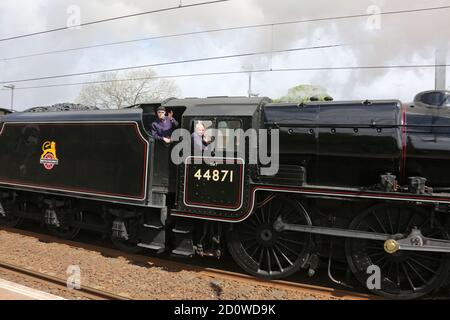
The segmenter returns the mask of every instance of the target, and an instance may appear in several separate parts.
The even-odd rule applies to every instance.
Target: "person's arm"
[[[194,150],[202,151],[203,150],[203,146],[202,139],[198,134],[194,133],[192,135],[192,139]]]
[[[175,128],[179,126],[179,122],[174,118],[171,118],[172,126],[172,128]]]
[[[174,128],[178,127],[179,123],[178,122],[174,117],[173,119],[173,111],[171,111],[168,113],[168,117],[171,122],[172,126],[172,128]]]
[[[158,134],[157,125],[157,123],[155,122],[153,123],[152,124],[152,130],[151,128],[153,138],[156,140],[158,140],[162,141],[163,139],[163,137]]]

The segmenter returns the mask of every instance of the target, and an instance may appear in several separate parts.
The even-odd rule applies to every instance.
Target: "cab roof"
[[[182,106],[186,107],[186,110],[183,115],[184,116],[252,116],[260,106],[271,101],[269,98],[263,97],[255,97],[251,98],[245,97],[209,97],[207,98],[196,98],[172,99],[162,104],[165,107],[177,107]]]

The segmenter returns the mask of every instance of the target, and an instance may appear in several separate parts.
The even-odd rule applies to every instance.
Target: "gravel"
[[[275,288],[251,283],[219,278],[213,278],[195,271],[179,269],[168,261],[167,266],[157,265],[151,262],[131,261],[123,257],[111,257],[103,256],[100,252],[74,247],[59,243],[45,243],[36,238],[0,230],[0,260],[20,267],[37,271],[64,279],[68,277],[67,271],[69,266],[79,266],[81,273],[81,284],[134,299],[163,299],[167,300],[212,299],[262,300],[269,299],[279,300],[294,299],[298,300],[339,299],[330,295],[304,291]],[[76,298],[76,293],[72,295],[57,289],[43,288],[41,284],[37,284],[37,289],[42,290],[71,299]],[[8,278],[8,275],[0,273],[0,277],[36,288],[32,282],[25,283],[21,280]]]

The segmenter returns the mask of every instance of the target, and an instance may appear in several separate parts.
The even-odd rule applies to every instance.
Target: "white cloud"
[[[295,47],[341,43],[351,44],[345,47],[274,55],[271,59],[267,57],[232,59],[176,65],[154,68],[160,74],[198,73],[273,67],[273,68],[433,63],[435,45],[448,41],[450,27],[449,10],[442,10],[381,17],[380,30],[368,30],[366,18],[315,22],[281,26],[222,32],[165,39],[15,60],[0,62],[0,81],[101,69],[257,51],[284,49]],[[446,0],[403,0],[393,1],[347,0],[332,2],[325,0],[306,1],[294,0],[234,0],[221,4],[181,9],[84,27],[79,30],[63,31],[9,41],[0,42],[0,58],[58,49],[144,37],[217,28],[365,13],[368,6],[375,4],[383,11],[399,10],[446,5]],[[253,91],[271,97],[283,96],[289,87],[302,83],[323,85],[337,99],[394,98],[410,101],[417,91],[433,88],[434,70],[400,70],[388,70],[277,72],[253,75]],[[98,0],[68,1],[21,0],[13,2],[0,2],[0,38],[66,25],[68,6],[74,3],[80,6],[82,22],[178,5],[179,0],[164,1]],[[247,93],[248,75],[235,75],[181,78],[175,79],[185,96],[243,95]],[[15,99],[18,110],[33,106],[74,100],[80,87],[73,86],[46,89],[16,90]],[[90,76],[34,82],[18,83],[17,86],[34,85],[91,80]],[[9,91],[0,89],[0,106],[9,106]],[[202,0],[182,0],[183,4],[196,3]]]

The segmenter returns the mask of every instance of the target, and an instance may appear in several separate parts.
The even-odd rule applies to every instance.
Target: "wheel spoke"
[[[415,293],[416,289],[412,281],[406,268],[404,264],[402,264],[402,269],[407,279],[409,284],[410,284],[411,288]]]
[[[292,213],[295,213],[296,208],[292,209],[292,208],[288,211],[281,214],[285,217],[285,221],[289,223],[295,223],[300,222],[302,221],[301,216],[299,220],[299,217],[296,215]],[[292,219],[292,220],[290,219],[291,217]]]
[[[284,259],[292,266],[295,264],[284,254],[284,253],[277,245],[273,246],[278,250]]]
[[[256,247],[250,255],[250,257],[254,260],[256,259],[254,259],[256,252],[257,254],[258,249],[260,249],[260,246],[256,246]]]
[[[433,270],[419,261],[411,257],[410,256],[410,260],[417,264],[418,265],[425,269],[431,273],[436,274],[437,272]]]
[[[252,224],[248,223],[244,223],[243,222],[242,227],[250,231],[255,232],[256,228],[256,226],[253,222]],[[250,218],[249,220],[251,220]]]
[[[394,265],[395,264],[391,261],[389,261],[389,266],[386,276],[388,279],[391,279],[391,272]]]
[[[255,236],[253,235],[249,237],[241,237],[240,240],[242,242],[247,242],[251,240],[254,240],[255,238]]]
[[[272,253],[274,257],[279,268],[280,272],[284,272],[282,271],[284,270],[276,253],[274,249],[275,248],[271,248]]]
[[[390,260],[388,259],[386,259],[382,266],[381,265],[380,270],[383,270],[387,264],[391,263],[390,262]]]
[[[392,222],[390,211],[391,210],[387,209],[386,213],[388,220],[389,225],[391,232],[391,234],[394,234],[394,228]]]
[[[253,215],[257,221],[257,225],[255,226],[258,226],[262,224],[262,223],[259,217],[258,216],[257,212],[256,214],[253,214]]]
[[[299,254],[287,246],[282,243],[278,241],[277,240],[277,244],[278,244],[289,251],[290,252],[294,255],[296,256]]]
[[[278,209],[275,215],[276,217],[280,216],[281,209],[283,208],[283,204],[281,204]]]
[[[379,250],[381,250],[383,247],[383,245],[378,245],[380,246],[365,246],[366,249]]]
[[[272,212],[272,204],[276,198],[272,199],[272,201],[270,201],[268,207],[268,211],[269,213]]]
[[[383,252],[375,252],[377,253],[366,254],[370,257],[374,257],[386,254]]]
[[[438,258],[430,256],[425,254],[421,254],[416,252],[413,252],[410,254],[418,258],[431,260],[436,262],[440,262],[443,260],[440,258]]]
[[[425,284],[427,282],[419,272],[415,269],[413,265],[406,260],[406,263],[416,275],[422,282],[423,283]]]
[[[433,230],[435,231],[430,234],[427,234],[426,237],[431,238],[432,238],[437,235],[441,235],[442,234],[441,230]]]
[[[251,241],[249,241],[250,243],[248,246],[244,247],[244,249],[247,253],[249,249],[256,245],[258,245],[257,241],[255,240]]]
[[[275,221],[275,220],[279,215],[280,212],[284,205],[284,203],[282,203],[279,208],[277,212],[274,216],[274,219],[272,220],[270,220],[271,215],[271,211],[269,211],[268,222],[270,222]]]
[[[268,269],[268,273],[270,274],[272,273],[271,266],[271,262],[269,249],[266,249],[267,257]]]
[[[265,223],[265,209],[264,211],[265,207],[264,206],[260,208],[261,215],[263,223],[264,221]]]
[[[382,256],[382,257],[377,260],[378,261],[373,262],[374,265],[379,266],[379,263],[384,260],[388,260],[386,258],[386,256]],[[380,269],[382,269],[381,267]]]
[[[397,285],[400,290],[401,287],[400,276],[400,272],[399,265],[396,261],[395,263],[396,274],[397,278],[396,276],[397,280]]]
[[[261,249],[261,251],[258,262],[259,269],[261,270],[261,265],[263,260],[264,250],[265,249]]]
[[[301,246],[305,245],[305,242],[297,241],[288,239],[281,237],[278,238],[278,239],[283,241],[295,244],[301,245]]]
[[[261,220],[264,224],[266,222],[264,213],[261,207],[261,210],[258,211],[257,214],[260,215]]]
[[[251,223],[254,227],[255,229],[259,226],[256,220],[257,219],[252,219],[252,216],[251,218],[246,220],[247,221]]]
[[[419,229],[423,229],[423,228],[427,223],[431,221],[431,217],[429,217],[420,225]]]
[[[400,229],[402,224],[401,223],[402,214],[402,210],[400,207],[398,210],[397,230],[396,233],[400,233]]]
[[[372,211],[372,214],[375,218],[378,224],[381,228],[381,229],[385,234],[388,233],[384,226],[383,225],[374,211]]]
[[[293,245],[287,241],[283,240],[280,238],[279,237],[277,243],[283,244],[283,242],[285,246],[290,248],[291,250],[292,248],[292,252],[296,252],[297,254],[297,251],[295,251],[296,247],[292,247],[291,245]]]
[[[405,232],[410,232],[411,228],[412,228],[412,224],[414,220],[414,218],[418,215],[414,214],[413,214],[411,218],[409,220],[407,225],[405,229]]]
[[[249,235],[253,237],[254,238],[256,237],[256,233],[255,232],[245,231],[241,231],[240,234],[245,235]]]

